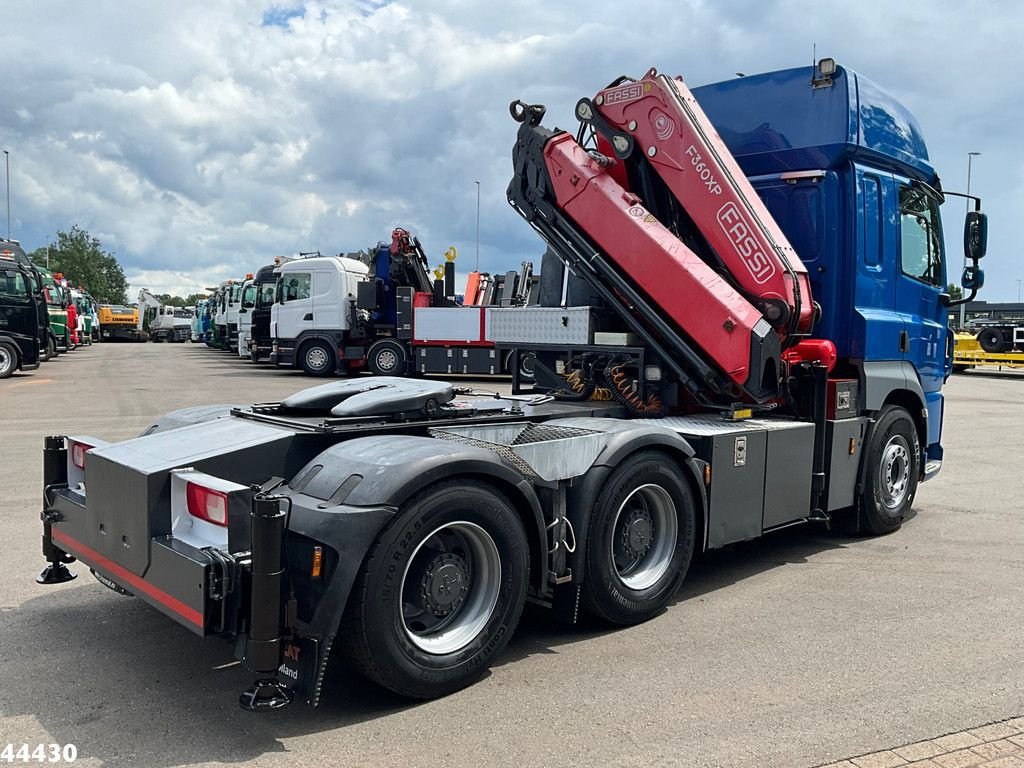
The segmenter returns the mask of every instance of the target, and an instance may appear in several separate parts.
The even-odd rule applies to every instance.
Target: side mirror
[[[984,284],[984,271],[980,268],[976,266],[969,266],[964,268],[961,280],[962,287],[967,290],[980,290]]]
[[[987,243],[987,215],[980,211],[969,211],[965,216],[964,237],[964,250],[966,258],[975,261],[982,258],[986,253]]]

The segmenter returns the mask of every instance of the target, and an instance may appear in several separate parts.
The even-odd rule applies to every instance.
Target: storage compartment
[[[489,338],[496,343],[555,345],[585,345],[593,343],[593,319],[591,307],[524,307],[519,308],[496,308],[488,310],[489,322]]]

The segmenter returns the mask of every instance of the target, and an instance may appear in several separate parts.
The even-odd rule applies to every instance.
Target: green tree
[[[955,283],[950,283],[947,287],[947,292],[952,300],[958,300],[963,297],[963,292],[961,287],[954,284]]]
[[[58,230],[55,241],[47,247],[38,248],[29,255],[40,266],[46,266],[49,253],[49,269],[55,273],[62,273],[71,286],[82,286],[100,303],[126,304],[128,284],[124,273],[115,256],[103,250],[100,241],[75,224],[69,232]]]

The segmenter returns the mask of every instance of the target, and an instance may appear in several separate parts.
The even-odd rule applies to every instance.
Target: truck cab
[[[240,357],[248,357],[248,343],[252,322],[252,312],[255,306],[255,296],[254,275],[251,273],[246,276],[241,285],[240,298],[240,305],[238,311],[238,337],[236,351]]]
[[[0,258],[14,259],[24,269],[30,278],[33,298],[36,307],[39,330],[39,339],[41,354],[41,361],[45,362],[58,354],[55,336],[50,328],[46,289],[40,269],[28,256],[17,241],[9,240],[0,240]]]
[[[209,316],[208,313],[208,299],[201,299],[193,306],[193,317],[191,325],[191,338],[192,342],[202,342],[206,340],[206,331],[208,327]]]
[[[271,309],[271,332],[274,339],[270,360],[278,367],[300,367],[310,375],[324,376],[339,372],[348,372],[354,361],[361,365],[364,359],[360,353],[357,361],[349,360],[345,349],[353,339],[355,304],[359,284],[365,281],[369,273],[368,267],[360,261],[343,257],[314,257],[292,261],[281,266],[276,285],[275,302]]]
[[[947,274],[940,213],[941,189],[918,122],[905,107],[867,78],[837,65],[828,77],[804,67],[697,87],[692,92],[806,266],[821,315],[813,336],[834,342],[840,368],[857,383],[861,411],[876,411],[886,402],[900,402],[914,418],[926,456],[926,475],[934,474],[941,460],[942,384],[951,371],[951,335],[947,328]]]
[[[270,322],[271,308],[275,302],[277,277],[282,259],[278,257],[274,264],[265,266],[258,270],[254,279],[255,293],[255,305],[251,310],[249,335],[247,352],[252,362],[258,362],[269,358],[273,340],[270,333]]]
[[[224,313],[223,320],[226,332],[224,348],[232,351],[237,349],[238,345],[239,323],[243,280],[229,280],[224,293]]]
[[[0,379],[8,378],[17,370],[29,371],[38,368],[41,360],[40,334],[41,330],[33,272],[10,256],[0,256]]]

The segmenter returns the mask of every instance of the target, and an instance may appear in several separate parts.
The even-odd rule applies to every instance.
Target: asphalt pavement
[[[614,630],[590,622],[570,629],[555,623],[544,610],[529,608],[507,652],[480,683],[439,701],[413,704],[376,688],[340,668],[329,673],[323,703],[316,711],[298,703],[280,712],[257,716],[238,709],[235,699],[251,680],[234,662],[230,644],[196,637],[136,599],[119,596],[99,584],[79,565],[77,581],[54,587],[38,586],[42,443],[45,434],[84,434],[112,440],[135,436],[162,412],[190,405],[274,400],[317,382],[293,372],[274,371],[198,345],[103,344],[65,354],[35,371],[0,383],[0,745],[75,744],[79,764],[128,767],[220,764],[274,766],[592,765],[810,767],[1024,715],[1024,473],[1024,375],[977,371],[953,377],[946,388],[945,465],[937,478],[921,486],[913,518],[891,536],[864,539],[802,526],[702,557],[696,562],[678,598],[666,612],[640,627]]]

